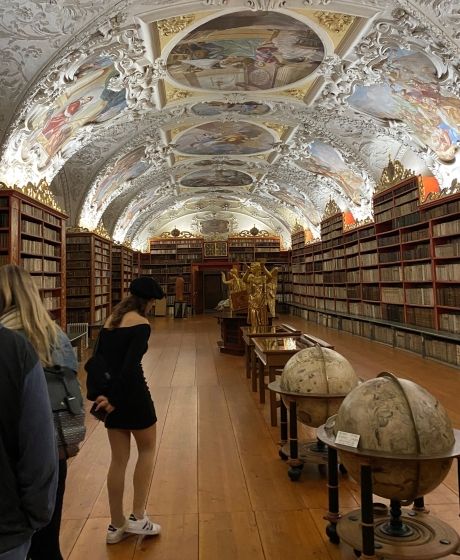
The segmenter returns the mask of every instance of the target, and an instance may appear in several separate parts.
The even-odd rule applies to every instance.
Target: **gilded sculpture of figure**
[[[270,272],[271,278],[267,283],[267,296],[269,312],[271,317],[276,317],[276,299],[278,279],[278,271],[279,271],[278,267],[274,267]]]
[[[273,294],[273,279],[276,283],[277,269],[274,274],[267,270],[265,266],[259,262],[252,262],[243,277],[243,281],[247,284],[248,298],[248,321],[252,326],[261,325],[265,326],[269,324],[269,318],[268,314],[269,308],[269,301],[274,297],[270,294]],[[274,302],[270,309],[270,314],[272,309],[274,310]]]
[[[238,268],[234,265],[228,274],[228,280],[226,277],[224,272],[222,272],[222,282],[228,286],[229,296],[230,310],[235,311],[242,308],[246,309],[247,305],[247,301],[246,290],[247,288],[245,283],[239,274]]]

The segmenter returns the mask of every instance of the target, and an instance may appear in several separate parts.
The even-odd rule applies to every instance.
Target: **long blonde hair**
[[[10,264],[0,267],[0,316],[16,308],[22,323],[22,329],[25,335],[37,352],[42,363],[47,366],[52,365],[51,356],[53,346],[57,343],[58,329],[48,313],[42,301],[37,287],[31,275],[23,269],[15,265]]]

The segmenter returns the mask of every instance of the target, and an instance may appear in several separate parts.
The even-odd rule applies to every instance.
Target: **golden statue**
[[[269,307],[269,302],[273,297],[273,280],[276,287],[276,278],[278,270],[270,272],[266,268],[261,262],[252,262],[243,277],[243,281],[247,284],[248,296],[248,322],[253,326],[259,325],[266,326],[270,323],[268,315]],[[274,309],[274,301],[270,309],[271,316]]]
[[[278,267],[274,267],[270,272],[271,276],[271,280],[267,282],[267,300],[269,311],[271,317],[276,317],[276,299],[278,279],[278,275],[279,269]]]
[[[229,278],[227,279],[224,272],[222,272],[222,282],[228,286],[230,310],[235,311],[248,308],[247,299],[247,288],[245,283],[240,275],[236,266],[234,265],[228,274]]]

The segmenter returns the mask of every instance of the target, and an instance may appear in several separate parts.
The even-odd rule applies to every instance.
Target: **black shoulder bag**
[[[87,389],[87,396],[88,400],[95,401],[98,396],[103,395],[107,396],[111,381],[111,376],[108,370],[108,366],[104,357],[99,351],[100,338],[102,330],[99,333],[92,355],[85,364],[84,367],[87,373],[86,385]]]
[[[44,367],[44,371],[53,414],[54,423],[57,442],[59,447],[63,448],[65,457],[71,457],[77,454],[79,449],[79,444],[84,440],[86,431],[85,424],[85,418],[82,395],[79,382],[74,371],[67,367],[61,366],[53,366],[49,367]]]

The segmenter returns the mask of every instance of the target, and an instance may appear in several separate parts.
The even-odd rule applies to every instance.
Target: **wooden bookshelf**
[[[175,297],[175,281],[178,276],[184,277],[184,297],[186,302],[191,306],[191,265],[194,263],[199,263],[203,262],[203,239],[191,237],[177,237],[175,238],[152,238],[149,242],[150,253],[140,253],[140,275],[145,276],[152,276],[158,281],[166,295],[167,306],[173,306]]]
[[[374,196],[374,223],[347,230],[343,229],[343,217],[340,212],[321,222],[321,242],[302,245],[302,231],[292,235],[292,311],[310,320],[399,347],[414,351],[426,356],[460,366],[460,346],[457,341],[460,330],[460,194],[442,198],[424,204],[420,203],[420,177],[410,177]]]
[[[111,270],[112,242],[92,232],[67,232],[67,313],[69,322],[87,322],[91,326],[101,325],[111,312]]]
[[[112,307],[118,303],[128,295],[129,295],[129,286],[134,276],[134,251],[131,249],[122,245],[118,245],[112,244]]]
[[[7,189],[0,189],[0,266],[6,264],[15,264],[22,267],[31,274],[40,292],[45,306],[53,318],[65,329],[66,323],[65,286],[66,271],[65,262],[66,255],[65,230],[66,215],[45,205],[18,191]]]

